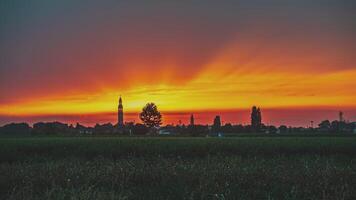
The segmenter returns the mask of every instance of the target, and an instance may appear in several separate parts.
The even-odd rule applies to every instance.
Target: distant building
[[[118,112],[118,127],[122,127],[124,126],[123,115],[123,108],[121,95],[119,99]]]
[[[176,130],[172,127],[161,127],[163,128],[159,128],[158,133],[158,135],[174,135],[176,134]]]
[[[343,113],[341,110],[339,113],[339,122],[344,122]]]
[[[194,118],[193,114],[191,114],[190,121],[190,125],[193,126],[194,126]]]
[[[356,122],[352,122],[350,123],[354,126],[353,127],[352,133],[356,134]]]

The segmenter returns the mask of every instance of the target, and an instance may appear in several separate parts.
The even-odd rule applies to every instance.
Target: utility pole
[[[344,120],[343,116],[343,112],[341,110],[339,113],[339,122],[343,122]]]

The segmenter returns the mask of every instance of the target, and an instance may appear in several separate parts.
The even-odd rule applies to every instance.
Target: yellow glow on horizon
[[[265,108],[298,107],[308,107],[312,106],[321,107],[356,107],[356,69],[340,71],[315,71],[307,72],[310,67],[310,61],[315,62],[320,66],[320,58],[311,57],[308,62],[301,58],[296,61],[298,57],[291,55],[278,56],[269,52],[255,53],[255,49],[262,45],[257,43],[237,44],[233,43],[224,48],[213,57],[210,62],[203,66],[197,75],[188,79],[184,77],[175,77],[176,73],[172,70],[176,68],[174,60],[163,60],[160,70],[151,74],[142,73],[137,74],[135,70],[145,63],[132,63],[132,67],[127,68],[132,79],[125,77],[121,80],[126,84],[123,90],[117,82],[110,84],[105,84],[98,79],[98,88],[93,91],[77,91],[63,94],[59,93],[51,96],[37,97],[19,102],[0,105],[0,115],[30,115],[53,114],[85,114],[109,112],[117,111],[118,97],[122,95],[125,112],[140,112],[143,106],[149,102],[155,102],[161,111],[194,111],[244,109],[256,105]],[[282,58],[284,63],[291,63],[291,68],[279,63]],[[295,64],[302,66],[299,71]]]
[[[153,84],[152,85],[140,86],[124,91],[119,92],[114,89],[104,90],[94,94],[84,94],[68,96],[68,97],[64,94],[41,100],[35,99],[24,102],[0,106],[0,114],[7,115],[29,115],[52,114],[84,114],[106,112],[115,112],[117,108],[118,97],[121,93],[124,103],[124,110],[127,112],[139,112],[144,105],[148,102],[155,102],[161,111],[186,111],[220,109],[237,109],[248,108],[253,105],[258,105],[265,108],[307,106],[341,106],[356,107],[356,84],[354,80],[356,76],[356,70],[331,73],[312,74],[277,72],[263,73],[242,73],[238,70],[234,71],[229,71],[222,68],[218,71],[209,68],[193,80],[183,85]]]

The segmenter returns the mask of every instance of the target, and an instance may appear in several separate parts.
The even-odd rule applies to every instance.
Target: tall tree
[[[157,127],[162,124],[161,120],[162,116],[160,112],[158,111],[157,106],[153,103],[147,103],[140,114],[140,118],[146,126],[150,128],[155,127]]]
[[[220,131],[221,127],[221,121],[220,116],[216,116],[214,120],[213,127],[212,128],[213,132],[215,132],[216,133]]]
[[[252,107],[251,118],[251,128],[256,131],[257,130],[259,130],[262,124],[261,110],[255,106]]]
[[[259,128],[262,124],[262,119],[261,112],[260,108],[257,108],[257,124]]]

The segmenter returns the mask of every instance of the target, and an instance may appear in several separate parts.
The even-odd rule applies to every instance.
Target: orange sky
[[[124,98],[124,108],[126,112],[137,113],[148,102],[155,102],[162,112],[181,112],[224,111],[249,108],[254,105],[267,109],[291,109],[316,108],[352,110],[356,108],[356,86],[355,31],[350,20],[355,14],[346,4],[332,3],[328,5],[303,0],[299,2],[267,4],[247,1],[231,2],[225,4],[209,1],[203,7],[196,3],[177,3],[158,2],[151,4],[127,3],[119,1],[111,5],[93,1],[85,5],[69,2],[55,3],[51,2],[1,5],[4,20],[0,24],[2,32],[0,36],[1,47],[0,86],[0,116],[7,122],[16,117],[102,114],[115,112],[119,94]]]
[[[291,72],[278,70],[272,71],[256,68],[253,72],[247,69],[241,69],[236,70],[229,68],[229,62],[225,65],[224,61],[217,61],[210,64],[195,77],[190,80],[174,83],[161,82],[149,84],[140,84],[140,79],[135,77],[136,84],[126,89],[104,86],[93,91],[74,91],[57,93],[24,99],[24,100],[12,103],[0,104],[0,114],[7,115],[60,114],[81,114],[111,112],[116,109],[118,96],[122,95],[125,101],[125,111],[132,112],[137,112],[148,102],[155,102],[162,111],[177,111],[245,109],[255,104],[265,108],[308,107],[312,106],[321,107],[343,107],[356,108],[356,85],[355,80],[356,70],[335,71],[319,73]]]

